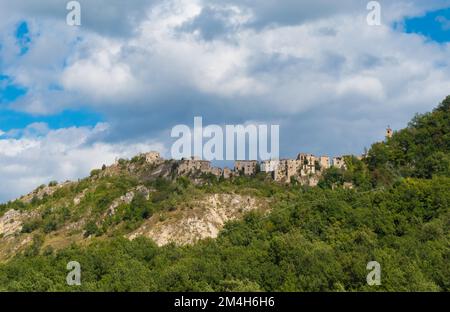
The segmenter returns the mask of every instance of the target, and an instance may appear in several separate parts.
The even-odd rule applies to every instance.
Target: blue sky
[[[382,26],[368,27],[366,2],[358,0],[331,1],[321,0],[294,1],[214,0],[137,0],[129,3],[118,0],[81,1],[82,26],[72,28],[65,23],[65,1],[43,0],[36,4],[23,0],[8,3],[0,2],[0,184],[6,181],[9,187],[0,189],[0,201],[10,199],[50,180],[74,179],[87,175],[91,169],[113,161],[117,157],[129,157],[139,152],[157,149],[167,157],[173,140],[170,136],[171,127],[181,123],[192,126],[194,116],[202,116],[205,124],[237,124],[260,123],[280,125],[280,157],[294,157],[299,152],[332,155],[360,153],[373,142],[383,139],[387,124],[396,129],[403,128],[414,114],[432,110],[450,91],[450,0],[427,1],[415,0],[381,1]]]
[[[424,16],[420,16],[411,18],[406,18],[404,22],[405,26],[404,31],[407,33],[414,33],[422,35],[426,37],[431,41],[442,43],[450,42],[450,8],[438,10],[429,12],[427,12]]]
[[[11,109],[7,106],[28,92],[25,88],[12,84],[10,80],[7,76],[0,76],[0,83],[5,81],[5,85],[0,88],[0,120],[1,130],[6,131],[23,128],[33,123],[44,122],[48,124],[49,128],[54,129],[71,127],[90,126],[94,126],[103,120],[100,114],[90,109],[70,110],[65,110],[56,114],[46,115],[42,116],[30,114],[26,112],[22,112]]]
[[[15,110],[10,108],[10,104],[13,103],[28,92],[27,88],[19,85],[14,84],[13,78],[0,73],[0,129],[5,132],[14,129],[19,129],[24,128],[33,123],[46,123],[50,129],[54,129],[71,127],[90,126],[94,126],[103,120],[100,114],[90,109],[64,110],[55,114],[45,115],[43,116]],[[19,48],[19,57],[27,53],[32,42],[28,24],[26,21],[20,21],[17,25],[15,31],[16,44]],[[49,86],[49,88],[59,88],[54,86]]]

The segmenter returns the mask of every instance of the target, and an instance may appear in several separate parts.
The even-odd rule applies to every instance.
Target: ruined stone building
[[[314,175],[316,172],[316,160],[318,163],[318,158],[315,156],[311,154],[302,153],[298,153],[297,159],[300,163],[300,172],[301,176]]]
[[[225,167],[222,172],[222,176],[226,179],[228,179],[232,177],[233,175],[233,171],[230,169],[226,167]]]
[[[273,172],[277,169],[280,162],[279,160],[266,160],[261,162],[261,171],[266,173]]]
[[[261,162],[261,171],[268,173],[272,173],[272,176],[275,181],[279,181],[290,182],[292,177],[297,178],[306,177],[311,178],[316,175],[320,175],[321,171],[330,168],[330,158],[327,156],[316,157],[315,155],[304,153],[299,153],[296,159],[268,160]]]
[[[345,160],[344,161],[344,156],[337,156],[339,157],[334,157],[332,163],[333,167],[335,167],[341,169],[346,169]]]
[[[270,173],[273,180],[280,182],[290,183],[293,178],[303,185],[315,186],[319,181],[320,177],[324,171],[332,166],[337,168],[346,169],[345,160],[344,156],[338,156],[333,158],[331,162],[328,156],[317,156],[307,153],[299,153],[296,159],[273,159],[262,161],[260,165],[261,172]],[[235,161],[234,169],[213,167],[210,161],[202,160],[198,157],[189,157],[177,161],[176,172],[179,175],[194,174],[210,174],[227,179],[231,178],[235,176],[244,175],[248,176],[255,175],[258,171],[259,162],[255,160],[241,160]],[[158,152],[151,152],[143,154],[147,163],[156,163],[164,161]]]
[[[184,157],[181,161],[180,159],[177,169],[177,173],[180,174],[197,173],[195,172],[207,173],[211,173],[212,169],[210,161],[202,160],[201,160],[197,157],[192,157],[189,159],[185,159]]]
[[[296,176],[300,174],[299,170],[302,163],[298,160],[290,159],[284,159],[280,160],[278,165],[276,169],[273,173],[273,179],[276,181],[285,182],[289,182],[291,178]]]
[[[258,162],[255,160],[240,160],[235,162],[234,169],[236,173],[241,173],[245,175],[252,175],[256,174]]]
[[[321,171],[326,169],[330,168],[330,157],[326,156],[320,156],[319,158],[319,162],[321,170]]]
[[[210,171],[211,175],[212,173],[213,175],[218,177],[223,176],[223,172],[222,168],[216,167],[211,167]]]

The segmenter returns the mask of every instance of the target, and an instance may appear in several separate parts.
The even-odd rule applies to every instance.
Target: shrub
[[[96,235],[99,234],[99,229],[94,220],[91,220],[86,224],[85,229],[84,237],[88,237],[92,235]]]
[[[41,220],[37,219],[33,219],[23,224],[21,232],[24,233],[30,233],[37,229],[41,226],[42,222]]]
[[[90,172],[90,177],[93,177],[98,175],[101,171],[100,169],[95,169]]]

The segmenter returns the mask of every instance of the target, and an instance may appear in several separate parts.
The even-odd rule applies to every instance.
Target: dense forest
[[[142,237],[131,240],[126,239],[120,230],[104,235],[105,231],[94,222],[88,223],[86,231],[95,236],[89,244],[73,244],[62,249],[44,248],[43,233],[57,227],[59,218],[64,218],[64,210],[55,215],[50,213],[36,224],[27,224],[23,231],[33,232],[33,243],[22,252],[0,265],[0,291],[450,291],[450,96],[435,109],[429,113],[416,116],[405,129],[395,132],[392,138],[373,144],[364,160],[346,156],[347,170],[331,168],[323,176],[318,187],[308,187],[294,184],[282,185],[270,181],[260,174],[253,177],[241,177],[228,181],[210,177],[207,183],[199,185],[185,178],[152,181],[152,185],[157,191],[150,201],[137,197],[117,215],[127,228],[159,211],[170,208],[175,201],[181,202],[193,194],[225,192],[250,194],[262,198],[270,198],[272,203],[270,213],[256,211],[246,214],[242,220],[228,222],[217,238],[202,240],[192,245],[180,246],[173,244],[158,247],[152,240]],[[82,269],[81,286],[68,286],[66,282],[66,264],[71,261],[79,261]],[[381,286],[369,286],[366,281],[367,271],[366,266],[369,261],[379,261],[382,271]],[[111,182],[114,187],[99,188],[98,196],[89,199],[101,208],[109,193],[132,181],[117,179]],[[2,212],[13,207],[17,209],[32,209],[36,203],[19,207],[17,201],[0,206]],[[345,182],[353,182],[354,190],[338,187]],[[68,194],[56,193],[52,196],[64,196]]]

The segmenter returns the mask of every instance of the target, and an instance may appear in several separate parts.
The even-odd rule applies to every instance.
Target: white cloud
[[[427,83],[429,75],[439,75],[446,80],[450,80],[448,73],[440,74],[443,66],[436,66],[437,63],[448,64],[449,48],[429,44],[416,35],[406,35],[391,29],[386,25],[379,27],[369,27],[365,21],[365,12],[354,16],[342,15],[294,26],[279,26],[260,30],[244,29],[223,39],[208,41],[201,40],[195,33],[176,33],[176,28],[198,14],[198,6],[182,4],[175,9],[163,6],[153,12],[150,19],[143,22],[133,38],[121,42],[120,46],[102,45],[76,61],[64,71],[63,83],[69,90],[84,94],[97,103],[100,99],[105,108],[109,110],[112,101],[117,100],[117,94],[124,94],[132,98],[127,104],[139,103],[160,90],[171,89],[175,92],[180,85],[211,98],[211,109],[214,108],[215,97],[234,99],[229,110],[241,108],[243,104],[266,109],[267,113],[278,114],[301,112],[314,106],[327,104],[322,100],[323,90],[327,91],[327,100],[338,100],[344,96],[356,95],[357,99],[365,98],[379,101],[408,94],[410,84],[423,83],[423,88],[433,88]],[[444,90],[435,94],[431,105],[446,94]],[[334,35],[320,35],[320,29],[333,29]],[[147,105],[156,105],[147,99]],[[254,97],[253,105],[247,100]],[[385,109],[391,104],[387,100]]]
[[[66,128],[55,130],[47,130],[38,134],[32,129],[27,128],[24,135],[19,139],[9,138],[0,139],[0,184],[4,187],[0,188],[0,202],[15,198],[30,191],[39,185],[54,180],[64,181],[68,179],[72,180],[86,176],[94,168],[98,168],[105,164],[110,164],[120,157],[130,157],[142,152],[157,150],[165,154],[165,150],[161,143],[149,140],[137,143],[111,143],[96,141],[90,144],[90,140],[108,130],[107,124],[98,124],[95,128],[81,127]],[[34,125],[30,128],[39,127],[43,130],[42,125]]]
[[[75,61],[63,71],[61,78],[61,83],[66,91],[75,91],[81,94],[90,96],[97,101],[112,101],[118,98],[131,97],[137,90],[138,83],[134,78],[131,73],[128,65],[122,62],[119,55],[121,46],[111,40],[100,39],[97,43],[100,46],[92,50],[89,58],[80,59]]]
[[[372,77],[358,76],[347,78],[341,81],[337,85],[337,94],[341,96],[344,95],[350,95],[354,94],[359,95],[366,96],[375,100],[383,100],[385,96],[384,97],[384,92],[383,87],[381,83],[377,78]]]
[[[2,44],[0,67],[14,82],[27,88],[28,94],[11,105],[15,109],[34,114],[52,114],[67,108],[79,108],[80,103],[104,115],[110,126],[109,130],[77,128],[36,132],[37,128],[16,131],[21,139],[0,139],[1,148],[10,151],[0,154],[0,173],[16,184],[3,190],[4,194],[17,194],[35,185],[55,178],[62,179],[80,176],[125,151],[131,154],[152,144],[146,141],[142,147],[132,142],[151,133],[157,133],[181,122],[191,122],[193,114],[207,116],[208,123],[229,124],[248,120],[275,121],[281,126],[281,155],[290,156],[300,149],[319,153],[360,152],[364,146],[377,139],[385,126],[401,127],[417,112],[428,111],[447,95],[450,82],[450,45],[431,42],[416,34],[406,34],[391,28],[391,21],[401,21],[403,17],[423,14],[428,10],[448,5],[450,1],[423,1],[403,0],[382,2],[382,27],[369,27],[366,22],[366,2],[353,0],[336,2],[310,1],[233,1],[216,3],[197,0],[136,1],[127,8],[116,2],[111,11],[101,9],[105,1],[93,2],[87,6],[87,25],[76,28],[66,26],[55,1],[41,1],[42,7],[22,1],[15,2],[10,10],[30,21],[32,40],[27,54],[20,56],[14,38],[15,14],[0,20],[0,39]],[[98,139],[99,133],[108,134],[123,143],[110,143]],[[202,34],[213,22],[217,33]],[[0,6],[0,16],[4,14],[3,2]],[[131,16],[131,22],[118,19]],[[97,13],[99,20],[91,19]]]
[[[267,110],[268,114],[284,114],[299,113],[318,105],[326,105],[320,100],[323,92],[327,92],[328,101],[355,95],[358,100],[363,98],[383,100],[395,94],[407,94],[409,85],[417,80],[426,82],[429,75],[438,75],[442,67],[435,64],[448,64],[448,48],[430,44],[415,35],[406,35],[391,29],[387,23],[402,16],[424,12],[425,8],[442,6],[446,1],[425,5],[421,2],[403,0],[395,4],[383,3],[382,10],[386,19],[382,27],[369,27],[366,23],[366,8],[357,1],[346,1],[342,6],[328,5],[323,9],[315,3],[299,4],[290,0],[282,5],[271,1],[263,5],[252,1],[245,1],[243,6],[221,4],[220,8],[230,8],[228,18],[238,24],[251,20],[250,13],[263,16],[271,26],[259,29],[241,27],[215,40],[205,41],[196,33],[182,32],[179,28],[198,17],[205,6],[202,2],[191,0],[175,0],[160,2],[141,1],[141,10],[147,11],[127,37],[114,38],[97,35],[82,27],[77,30],[53,21],[35,22],[35,36],[29,52],[23,57],[14,59],[5,71],[14,77],[16,83],[26,86],[30,90],[26,96],[13,104],[14,108],[35,114],[49,114],[70,107],[77,107],[82,103],[93,106],[104,114],[113,115],[118,105],[136,108],[131,110],[140,115],[139,106],[158,107],[164,99],[160,92],[171,94],[186,88],[208,101],[210,110],[226,101],[231,111],[244,105]],[[313,17],[287,23],[269,23],[271,18],[277,20],[282,17],[281,13],[299,7],[303,8],[301,15]],[[61,86],[64,90],[48,90],[51,85]],[[443,96],[443,92],[438,92],[432,100]],[[441,77],[448,81],[448,72]],[[50,7],[56,4],[48,1]]]

